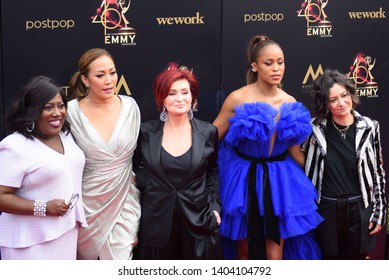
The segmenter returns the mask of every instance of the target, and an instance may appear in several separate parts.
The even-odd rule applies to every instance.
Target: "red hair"
[[[192,99],[192,106],[196,103],[198,95],[198,82],[194,74],[190,71],[186,69],[176,68],[171,68],[171,67],[159,74],[155,79],[153,85],[154,98],[159,111],[163,111],[163,102],[166,98],[173,83],[179,80],[186,80],[189,82]]]

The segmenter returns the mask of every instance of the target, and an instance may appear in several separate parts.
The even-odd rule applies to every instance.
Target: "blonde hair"
[[[72,77],[69,83],[70,92],[73,100],[76,97],[78,101],[86,97],[88,93],[88,89],[87,88],[82,81],[81,78],[82,75],[87,76],[89,72],[89,67],[92,62],[99,58],[103,56],[107,56],[114,60],[112,56],[109,52],[104,49],[100,48],[94,48],[86,51],[80,58],[78,64],[78,70]]]

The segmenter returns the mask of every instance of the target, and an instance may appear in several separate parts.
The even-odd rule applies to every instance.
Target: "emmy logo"
[[[378,83],[374,81],[374,78],[372,74],[372,69],[374,68],[376,60],[375,59],[373,60],[371,56],[367,55],[365,55],[362,53],[358,53],[356,57],[352,66],[350,67],[350,71],[347,75],[348,78],[353,79],[354,83],[358,86],[364,84],[365,89],[374,89],[378,88]]]
[[[96,15],[92,17],[92,23],[100,23],[104,26],[105,34],[107,36],[107,30],[117,29],[117,33],[123,35],[131,35],[135,34],[135,29],[129,26],[130,22],[128,20],[125,15],[129,9],[131,4],[131,0],[128,0],[127,5],[125,0],[103,0],[101,6],[96,10]]]
[[[321,28],[331,28],[332,26],[331,22],[327,20],[327,16],[324,9],[327,5],[328,4],[328,0],[306,0],[301,4],[301,8],[298,12],[298,16],[302,17],[306,17],[305,18],[307,22],[307,26],[314,25]]]

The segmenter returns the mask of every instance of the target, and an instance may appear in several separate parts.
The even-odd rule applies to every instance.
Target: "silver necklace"
[[[341,135],[343,139],[346,139],[346,136],[349,128],[351,126],[349,125],[342,129],[339,129],[338,127],[333,120],[334,119],[331,119],[332,123],[335,128]]]

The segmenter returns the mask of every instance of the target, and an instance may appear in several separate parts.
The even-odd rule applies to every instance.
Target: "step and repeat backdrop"
[[[381,126],[384,159],[389,159],[389,121],[387,110],[389,103],[389,25],[388,18],[389,2],[382,0],[349,0],[345,1],[323,0],[156,0],[65,0],[61,1],[43,0],[1,0],[1,23],[0,114],[3,116],[18,89],[30,78],[37,75],[45,75],[55,79],[67,92],[70,78],[77,69],[78,60],[82,53],[88,49],[98,47],[105,48],[114,56],[119,76],[118,94],[131,95],[140,106],[143,121],[158,117],[151,88],[154,78],[170,62],[177,62],[193,70],[200,83],[199,108],[195,114],[197,118],[212,122],[216,116],[224,99],[229,93],[245,84],[246,58],[246,47],[250,36],[263,33],[280,44],[285,52],[286,70],[283,82],[283,89],[312,109],[312,100],[310,93],[311,82],[326,68],[335,68],[346,74],[356,85],[362,104],[358,107],[358,111],[378,120]],[[375,251],[370,254],[372,259],[384,259],[384,236],[382,232]],[[0,123],[0,140],[5,136],[3,118]]]

